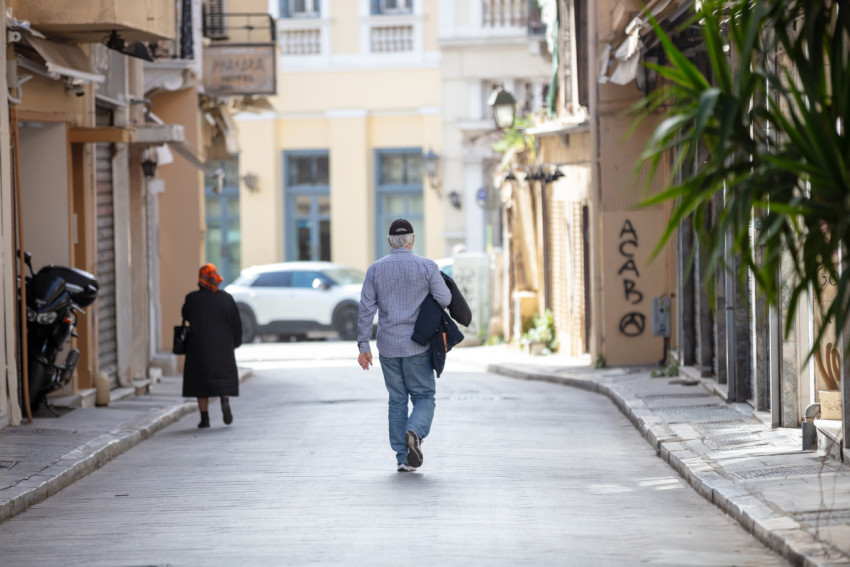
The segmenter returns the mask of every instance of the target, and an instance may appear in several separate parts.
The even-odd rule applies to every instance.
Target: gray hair
[[[402,234],[398,235],[389,235],[388,237],[390,245],[392,249],[397,249],[405,247],[413,244],[414,238],[414,234]]]

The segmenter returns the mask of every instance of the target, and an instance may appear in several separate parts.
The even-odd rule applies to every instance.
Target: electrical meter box
[[[653,298],[652,303],[652,331],[654,336],[663,337],[670,337],[671,321],[670,309],[671,305],[670,298],[667,296]]]

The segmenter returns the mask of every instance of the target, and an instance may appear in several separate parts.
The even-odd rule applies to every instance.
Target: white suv
[[[364,274],[347,266],[326,262],[286,262],[251,267],[242,271],[239,278],[224,289],[234,297],[239,309],[243,330],[243,342],[251,342],[259,334],[270,334],[300,336],[336,331],[343,340],[353,340],[357,338],[358,309]]]

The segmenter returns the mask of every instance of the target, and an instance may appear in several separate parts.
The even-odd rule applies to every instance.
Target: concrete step
[[[133,387],[135,391],[136,396],[144,395],[150,393],[150,387],[152,383],[152,379],[134,379],[133,382]]]

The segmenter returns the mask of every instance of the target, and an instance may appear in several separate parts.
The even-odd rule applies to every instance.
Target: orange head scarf
[[[222,282],[223,278],[219,275],[215,266],[211,263],[207,263],[200,268],[199,273],[199,279],[198,283],[199,285],[208,289],[213,292],[217,292],[219,284]]]

